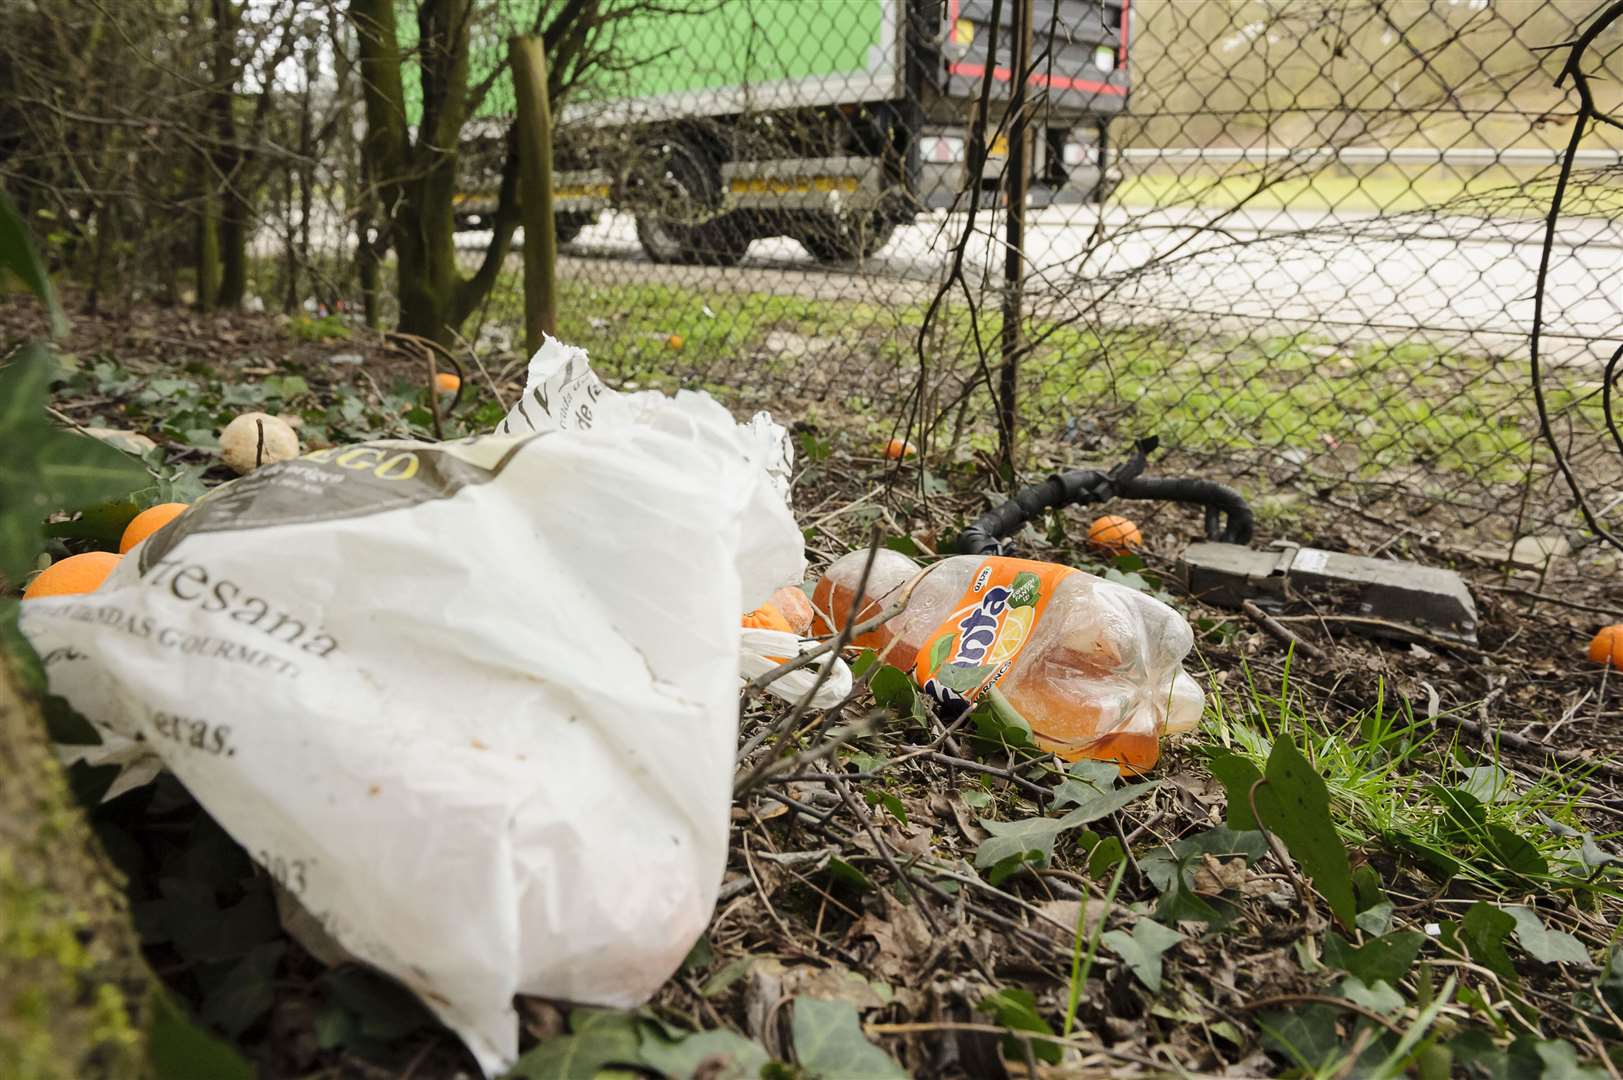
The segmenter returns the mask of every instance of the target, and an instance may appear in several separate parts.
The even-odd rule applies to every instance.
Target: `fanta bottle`
[[[1180,666],[1194,643],[1188,622],[1168,605],[1135,590],[1062,565],[1004,557],[956,556],[924,568],[896,551],[878,550],[861,601],[852,606],[868,552],[855,551],[832,564],[813,592],[814,633],[835,633],[851,619],[859,626],[908,597],[902,613],[852,643],[878,650],[885,662],[910,672],[949,717],[969,707],[995,685],[1028,722],[1038,745],[1068,760],[1091,758],[1118,762],[1124,772],[1145,772],[1158,761],[1160,736],[1195,728],[1204,705],[1201,690]]]

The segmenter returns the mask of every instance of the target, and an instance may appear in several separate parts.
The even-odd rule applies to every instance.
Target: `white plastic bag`
[[[96,594],[25,602],[20,624],[45,661],[52,687],[99,727],[106,743],[87,757],[127,762],[138,781],[158,758],[344,948],[410,986],[495,1074],[516,1057],[515,992],[623,1008],[642,1002],[671,975],[710,919],[726,858],[738,711],[740,614],[804,571],[801,536],[785,503],[787,443],[768,418],[740,427],[707,395],[615,395],[601,388],[580,354],[550,341],[532,364],[531,387],[500,435],[441,445],[387,441],[335,449],[262,469],[221,488],[132,552]]]

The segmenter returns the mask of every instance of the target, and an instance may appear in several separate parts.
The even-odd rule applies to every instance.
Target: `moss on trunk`
[[[84,816],[74,804],[49,743],[36,701],[22,689],[4,652],[0,651],[0,818],[0,1076],[22,1080],[142,1076],[147,1070],[143,1020],[153,981],[141,958],[116,871],[106,860]]]

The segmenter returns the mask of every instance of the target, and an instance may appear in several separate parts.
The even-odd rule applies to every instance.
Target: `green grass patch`
[[[1453,167],[1441,164],[1415,168],[1392,165],[1353,170],[1338,165],[1276,181],[1277,165],[1264,174],[1257,165],[1239,165],[1223,169],[1196,162],[1180,169],[1175,161],[1124,179],[1112,197],[1117,204],[1137,209],[1179,207],[1280,209],[1378,214],[1403,214],[1443,208],[1464,214],[1540,218],[1547,212],[1553,189],[1554,167],[1533,173],[1494,166]],[[1568,208],[1573,214],[1607,216],[1623,211],[1623,192],[1612,182],[1587,184],[1582,171]]]
[[[1417,713],[1408,701],[1381,696],[1371,707],[1338,720],[1287,679],[1276,690],[1250,682],[1237,691],[1212,693],[1203,729],[1207,752],[1223,775],[1223,759],[1234,755],[1261,769],[1278,739],[1294,738],[1325,783],[1338,832],[1349,847],[1381,850],[1410,862],[1435,880],[1459,879],[1496,892],[1561,889],[1616,903],[1623,893],[1594,873],[1594,836],[1586,846],[1576,804],[1587,788],[1582,769],[1548,767],[1532,783],[1509,772],[1491,751],[1437,736],[1449,730],[1434,715]],[[1230,790],[1230,821],[1235,821],[1235,792]]]
[[[1526,373],[1521,359],[1463,354],[1422,341],[1336,342],[1314,334],[1191,338],[1159,325],[1099,330],[1039,323],[1029,327],[1032,350],[1023,363],[1020,410],[1030,438],[1056,437],[1072,418],[1082,421],[1104,416],[1117,438],[1154,432],[1169,446],[1194,452],[1289,451],[1339,474],[1377,480],[1393,469],[1462,474],[1481,486],[1519,481],[1538,435],[1526,405]],[[924,304],[894,306],[754,293],[707,292],[663,284],[602,285],[565,281],[559,303],[561,336],[589,349],[600,372],[616,384],[669,389],[682,386],[709,390],[739,406],[774,408],[814,420],[820,407],[887,431],[916,375],[915,335],[926,313]],[[990,449],[996,442],[991,396],[976,387],[963,414],[953,408],[955,388],[973,383],[979,362],[968,309],[951,304],[940,310],[927,348],[932,386],[946,387],[926,411],[941,420],[932,440],[952,439],[971,449]],[[1602,431],[1598,385],[1554,383],[1548,388],[1552,407],[1580,429]],[[508,326],[521,325],[521,290],[515,281],[497,287],[486,318]],[[995,369],[1001,320],[994,310],[979,312],[979,339]]]

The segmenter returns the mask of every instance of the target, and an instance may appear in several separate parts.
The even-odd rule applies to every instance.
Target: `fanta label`
[[[954,610],[923,643],[915,662],[915,679],[949,719],[961,713],[1010,670],[1027,643],[1060,581],[1079,570],[1057,564],[993,556],[981,564]]]

